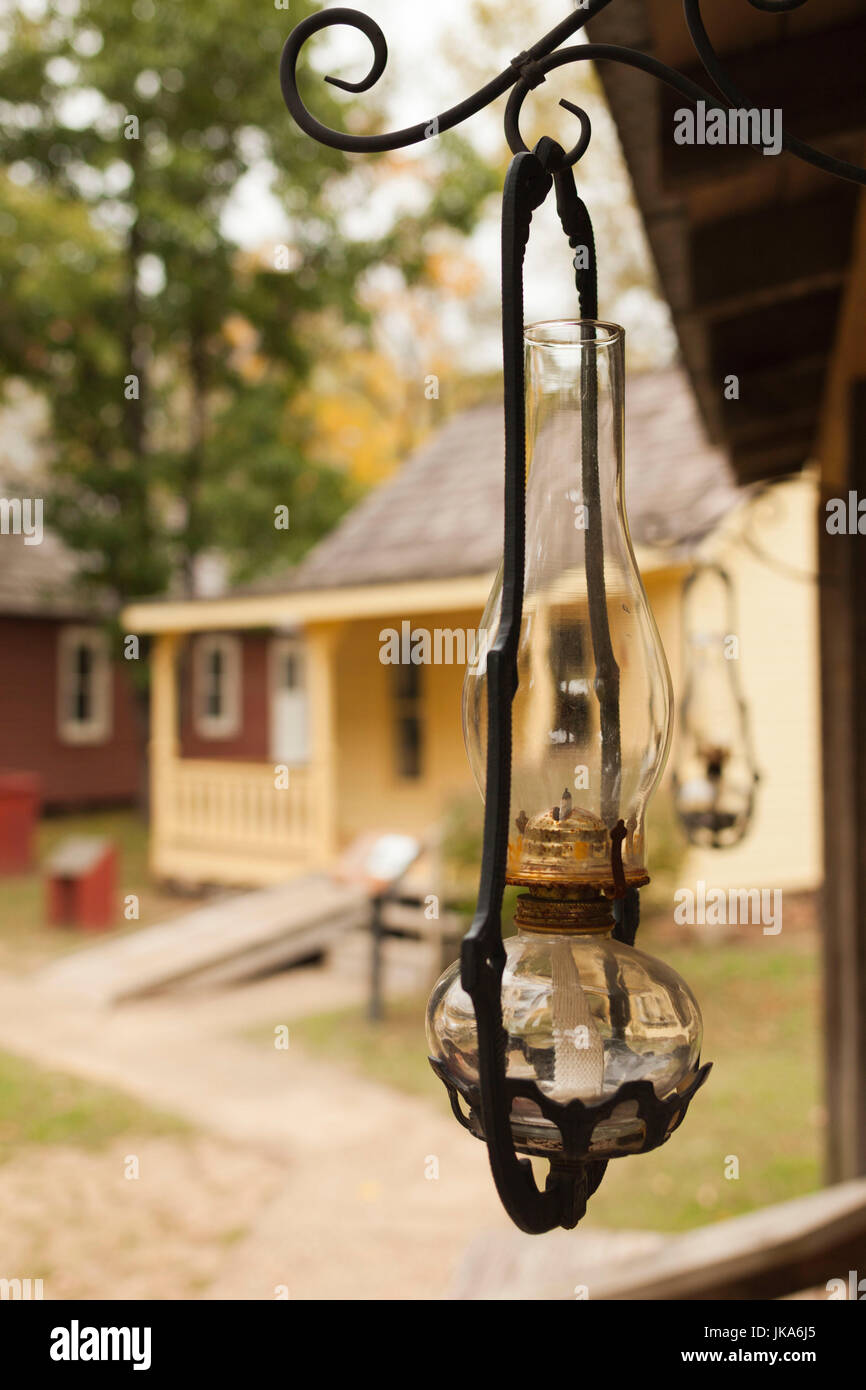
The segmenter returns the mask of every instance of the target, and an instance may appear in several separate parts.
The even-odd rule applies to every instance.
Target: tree
[[[243,573],[292,561],[335,520],[353,494],[343,470],[315,461],[309,413],[295,409],[329,332],[369,323],[363,287],[371,267],[390,264],[410,286],[426,278],[429,241],[442,226],[470,231],[492,179],[483,161],[456,137],[430,142],[435,171],[423,209],[361,238],[345,233],[344,208],[362,201],[376,168],[314,144],[294,126],[281,104],[276,78],[278,52],[290,26],[316,6],[301,3],[252,15],[238,0],[174,0],[171,5],[84,0],[75,6],[49,3],[40,21],[20,12],[2,19],[0,130],[0,225],[9,235],[0,256],[4,325],[0,332],[0,379],[19,378],[46,398],[50,410],[51,520],[66,542],[85,557],[90,581],[117,599],[160,592],[178,574],[190,590],[197,557],[216,548],[229,554]],[[268,190],[285,214],[286,238],[241,249],[228,230],[229,214],[250,177]],[[311,101],[332,125],[363,118],[317,79]],[[288,508],[289,530],[274,526],[275,508]]]

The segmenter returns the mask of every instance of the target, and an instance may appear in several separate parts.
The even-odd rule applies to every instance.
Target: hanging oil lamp
[[[682,598],[684,690],[680,704],[678,737],[673,781],[675,812],[691,844],[725,850],[744,840],[753,819],[758,775],[752,750],[747,706],[741,689],[734,592],[730,574],[719,565],[707,564],[693,571],[685,581]]]
[[[511,1086],[510,1137],[518,1153],[545,1157],[582,1192],[563,1224],[580,1214],[590,1182],[606,1159],[642,1151],[666,1138],[700,1078],[701,1015],[693,995],[677,973],[616,935],[615,905],[647,883],[643,814],[667,758],[671,726],[671,689],[667,664],[630,543],[623,494],[624,331],[616,325],[584,320],[537,324],[524,332],[527,439],[522,614],[516,628],[516,688],[511,705],[510,807],[504,882],[519,887],[514,935],[506,943],[500,995],[505,1079]],[[486,1138],[480,1092],[479,1036],[473,999],[464,984],[465,957],[438,980],[428,1005],[427,1030],[433,1067],[455,1097],[465,1102],[467,1127]],[[464,730],[469,759],[483,795],[488,774],[491,690],[490,664],[501,633],[505,571],[497,579],[480,626],[497,637],[479,648],[464,685]],[[580,1122],[577,1145],[542,1098]]]
[[[504,346],[506,394],[506,531],[504,560],[482,620],[482,632],[496,635],[479,648],[464,685],[464,731],[469,759],[486,803],[484,860],[478,912],[458,962],[437,981],[428,1006],[427,1027],[431,1064],[448,1089],[457,1118],[488,1144],[498,1189],[516,1224],[532,1232],[577,1224],[610,1159],[647,1150],[667,1140],[709,1068],[700,1068],[701,1015],[689,987],[670,967],[634,948],[637,891],[648,882],[643,816],[669,752],[672,701],[668,668],[631,545],[623,498],[624,330],[597,320],[594,242],[587,210],[578,197],[566,155],[545,140],[531,153],[517,154],[506,185],[503,226]],[[591,256],[575,258],[583,317],[522,328],[522,266],[532,209],[554,182],[562,223],[572,245],[591,248]],[[514,936],[503,946],[499,919],[504,884],[519,886]],[[551,1161],[547,1187],[542,1194],[517,1155],[544,1156]]]

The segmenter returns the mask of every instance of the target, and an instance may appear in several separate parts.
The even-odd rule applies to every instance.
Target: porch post
[[[158,874],[160,870],[160,852],[162,844],[170,837],[174,788],[174,768],[179,756],[176,657],[179,644],[178,633],[165,633],[155,636],[151,661],[152,688],[151,693],[151,733],[149,749],[150,759],[151,817],[150,854],[152,871]]]
[[[337,770],[337,744],[336,655],[342,624],[332,623],[308,626],[305,634],[308,659],[308,692],[311,727],[311,744],[312,800],[323,862],[331,859],[337,852],[339,840]]]
[[[866,499],[866,382],[865,378],[851,382],[847,447],[843,470],[824,484],[819,519],[825,878],[823,919],[828,1127],[828,1177],[835,1182],[866,1175],[866,566],[866,536],[858,533],[855,501],[854,534],[828,534],[826,501],[840,497],[849,508],[852,493]]]

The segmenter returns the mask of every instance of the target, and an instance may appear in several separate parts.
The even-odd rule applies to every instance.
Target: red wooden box
[[[107,839],[96,837],[71,837],[56,850],[47,864],[47,914],[50,925],[82,927],[88,929],[102,929],[114,925],[116,910],[116,883],[117,857],[114,845]]]

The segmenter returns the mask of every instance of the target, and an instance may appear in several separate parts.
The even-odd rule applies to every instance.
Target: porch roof
[[[124,621],[129,630],[142,634],[237,630],[259,628],[285,629],[312,624],[413,613],[482,610],[494,576],[490,573],[429,581],[310,590],[231,594],[221,598],[153,601],[129,604],[124,611]]]
[[[671,307],[683,357],[711,439],[726,449],[740,483],[777,478],[799,470],[814,458],[840,313],[856,262],[855,223],[860,190],[786,154],[768,158],[750,146],[677,145],[674,136],[676,111],[688,103],[677,93],[632,68],[601,61],[598,70],[617,127],[664,293]],[[730,0],[707,0],[705,26],[732,79],[756,107],[782,109],[786,128],[832,155],[859,164],[866,162],[866,93],[862,73],[866,28],[863,0],[822,0],[782,15]],[[636,47],[662,60],[712,91],[712,84],[697,60],[681,5],[667,0],[616,0],[586,26],[592,42]],[[740,376],[741,398],[727,401],[720,387],[728,373]]]

